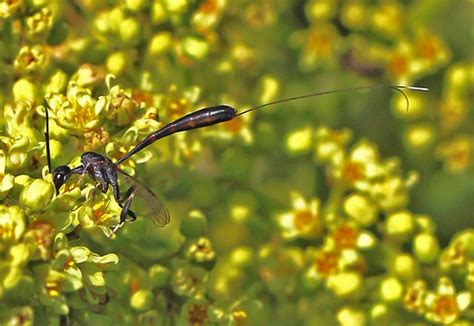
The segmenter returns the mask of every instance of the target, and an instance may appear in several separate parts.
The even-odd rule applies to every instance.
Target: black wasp
[[[84,176],[88,174],[96,183],[99,190],[106,194],[110,185],[112,189],[114,198],[117,203],[122,209],[120,215],[119,223],[111,229],[114,234],[126,221],[132,221],[136,219],[136,215],[130,208],[132,201],[136,195],[141,196],[150,207],[151,217],[157,226],[162,227],[169,223],[170,215],[164,204],[155,195],[150,189],[122,170],[118,166],[133,155],[158,140],[178,132],[210,126],[234,119],[255,110],[280,103],[323,95],[350,91],[389,88],[398,91],[405,97],[408,111],[409,101],[407,95],[401,90],[406,89],[416,91],[427,91],[427,88],[411,86],[377,86],[375,87],[358,87],[314,93],[277,100],[250,108],[239,112],[229,105],[220,105],[203,108],[188,114],[169,123],[158,130],[150,134],[135,147],[115,162],[100,154],[92,152],[87,152],[81,155],[81,165],[71,169],[67,165],[60,166],[52,170],[51,165],[49,138],[49,123],[48,108],[45,109],[46,115],[46,148],[49,171],[53,173],[53,179],[57,194],[64,183],[74,174]],[[121,175],[130,186],[121,199],[118,183],[118,175]]]

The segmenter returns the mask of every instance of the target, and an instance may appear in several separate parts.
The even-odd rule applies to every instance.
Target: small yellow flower
[[[344,155],[344,151],[347,144],[351,139],[351,131],[347,129],[340,130],[332,130],[328,128],[324,127],[320,127],[316,132],[316,137],[315,156],[317,160],[324,162],[340,162]]]
[[[397,34],[401,31],[402,27],[403,17],[403,8],[398,3],[394,2],[383,2],[378,8],[374,8],[371,19],[373,29],[382,35],[387,36],[393,36]]]
[[[198,8],[192,15],[191,22],[194,27],[198,32],[203,33],[206,31],[210,30],[219,22],[222,15],[226,6],[226,0],[205,0],[200,3]]]
[[[322,230],[322,225],[319,199],[315,198],[310,201],[306,201],[301,194],[295,192],[291,194],[292,200],[293,210],[282,214],[278,215],[277,219],[278,223],[282,229],[284,238],[289,239],[300,238],[313,239],[319,236]]]
[[[46,56],[43,47],[39,46],[35,46],[31,47],[27,46],[23,46],[20,50],[19,53],[15,59],[14,64],[15,68],[19,71],[28,73],[40,70],[45,64],[46,62]]]
[[[459,268],[464,269],[469,264],[470,260],[469,252],[474,248],[474,230],[469,229],[456,234],[453,238],[447,248],[445,248],[441,254],[440,259],[440,267],[444,270],[449,270],[452,268]]]
[[[421,64],[425,66],[424,70],[430,70],[446,63],[450,59],[451,55],[449,49],[443,40],[438,36],[432,32],[426,31],[421,31],[415,40],[414,46],[415,48],[417,58],[421,59],[422,63]]]
[[[404,302],[405,306],[408,310],[417,312],[418,313],[424,313],[426,309],[424,303],[426,297],[428,293],[427,285],[426,285],[425,281],[421,280],[417,280],[409,285],[406,289],[404,297]]]
[[[453,322],[458,319],[464,310],[468,308],[472,301],[472,296],[469,292],[465,291],[457,293],[452,281],[446,277],[441,277],[438,282],[435,294],[432,292],[428,293],[425,299],[425,303],[427,310],[425,314],[426,318],[433,322],[448,324]]]
[[[468,135],[464,135],[460,134],[462,135],[457,135],[454,139],[444,142],[439,145],[436,150],[437,155],[444,163],[445,169],[452,172],[456,173],[465,171],[472,165],[474,154],[474,140],[472,136]]]
[[[303,43],[303,50],[300,56],[301,65],[306,69],[312,69],[329,62],[330,63],[335,61],[337,57],[336,53],[339,46],[340,37],[336,28],[330,24],[323,23],[312,26],[308,31],[306,31],[293,34],[294,43]]]

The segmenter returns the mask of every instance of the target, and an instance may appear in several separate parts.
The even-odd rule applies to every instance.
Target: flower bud
[[[124,0],[123,2],[123,6],[128,10],[132,12],[138,12],[143,9],[148,5],[148,1],[146,0]]]
[[[344,272],[334,275],[330,275],[327,281],[327,285],[334,293],[336,295],[340,297],[346,297],[351,296],[355,294],[361,290],[363,281],[361,276],[357,273],[353,272]]]
[[[344,307],[337,312],[337,319],[339,323],[340,326],[362,326],[366,325],[366,314],[362,310],[350,308],[348,307]]]
[[[187,10],[188,2],[187,0],[164,0],[162,2],[166,8],[167,11],[174,14],[179,14],[184,12]]]
[[[38,93],[37,87],[35,84],[24,78],[20,78],[22,79],[17,80],[13,86],[13,93],[14,99],[16,102],[23,101],[27,101],[34,102]]]
[[[251,265],[254,260],[254,253],[251,248],[247,247],[239,247],[235,249],[234,249],[230,255],[230,260],[231,264],[237,267],[246,267]]]
[[[357,222],[361,225],[366,226],[373,224],[377,218],[377,208],[367,197],[360,194],[352,194],[345,199],[344,204],[344,208],[345,212]]]
[[[153,56],[161,55],[162,54],[169,50],[169,49],[172,44],[172,34],[169,32],[159,32],[152,37],[150,42],[149,43],[148,53]]]
[[[388,302],[396,302],[401,300],[404,291],[402,283],[396,278],[394,277],[388,277],[380,283],[380,295],[383,301]]]
[[[135,19],[131,18],[127,18],[122,21],[121,21],[119,26],[120,32],[120,37],[123,42],[129,45],[136,45],[141,39],[141,29],[139,24]]]
[[[54,187],[52,184],[41,179],[35,179],[34,181],[25,187],[20,196],[20,200],[21,204],[26,206],[33,210],[41,210],[47,207],[54,195],[55,191]]]
[[[130,304],[133,309],[139,311],[143,311],[147,310],[152,306],[154,299],[153,293],[151,291],[142,289],[137,291],[131,296],[130,300]]]
[[[403,242],[408,240],[411,236],[414,231],[415,227],[414,219],[412,213],[405,211],[401,211],[403,212],[394,213],[388,216],[386,220],[385,229],[386,234],[390,237],[396,240]]]
[[[68,76],[61,70],[57,70],[51,77],[48,83],[45,88],[45,93],[59,93],[63,91],[66,87],[67,86]]]
[[[148,269],[148,274],[153,288],[161,289],[169,285],[171,278],[171,273],[169,269],[162,265],[156,264],[152,266],[151,266],[149,270]]]
[[[209,51],[209,44],[205,41],[201,39],[194,37],[188,37],[184,39],[183,44],[184,50],[188,55],[197,60],[201,60],[206,56]]]
[[[420,124],[418,125],[414,125],[408,128],[405,134],[405,140],[408,147],[413,150],[418,151],[422,151],[427,149],[431,147],[431,146],[435,140],[435,131],[432,125],[424,125]]]
[[[407,254],[399,254],[394,257],[393,266],[394,272],[401,278],[405,280],[413,280],[416,276],[418,271],[418,267],[415,260],[411,255]]]
[[[285,143],[286,147],[286,151],[291,155],[296,155],[309,153],[311,151],[313,144],[313,131],[311,127],[307,127],[302,129],[292,131],[291,133],[287,134]]]
[[[437,257],[439,253],[440,249],[438,242],[436,238],[433,234],[426,232],[421,233],[417,234],[414,240],[413,245],[413,251],[416,257],[423,263],[430,263],[434,262]]]
[[[107,58],[106,65],[109,72],[117,76],[122,74],[125,70],[127,66],[127,63],[128,59],[125,53],[123,52],[114,52]]]
[[[198,237],[202,235],[206,232],[207,228],[207,220],[203,213],[197,210],[193,210],[183,220],[180,227],[180,231],[184,236],[193,238]]]

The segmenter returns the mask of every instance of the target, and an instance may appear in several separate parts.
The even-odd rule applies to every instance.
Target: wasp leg
[[[120,214],[120,219],[119,224],[115,226],[112,230],[113,233],[116,233],[118,229],[122,227],[126,221],[132,221],[136,220],[136,216],[134,212],[130,210],[130,206],[136,192],[136,190],[135,186],[133,186],[129,188],[125,194],[124,199],[121,201],[117,201],[117,202],[122,209],[121,213]],[[127,214],[129,217],[129,219],[127,219]]]
[[[120,222],[122,223],[126,221],[127,221],[127,215],[129,215],[131,219],[128,219],[128,221],[133,221],[136,219],[136,215],[130,210],[130,206],[133,199],[136,193],[136,187],[132,185],[127,191],[124,197],[123,206],[120,216]]]

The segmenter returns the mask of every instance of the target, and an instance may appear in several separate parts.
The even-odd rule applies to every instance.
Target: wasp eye
[[[67,166],[58,166],[53,172],[53,180],[55,187],[57,195],[58,194],[61,187],[67,180],[70,176],[71,172],[71,169]]]

